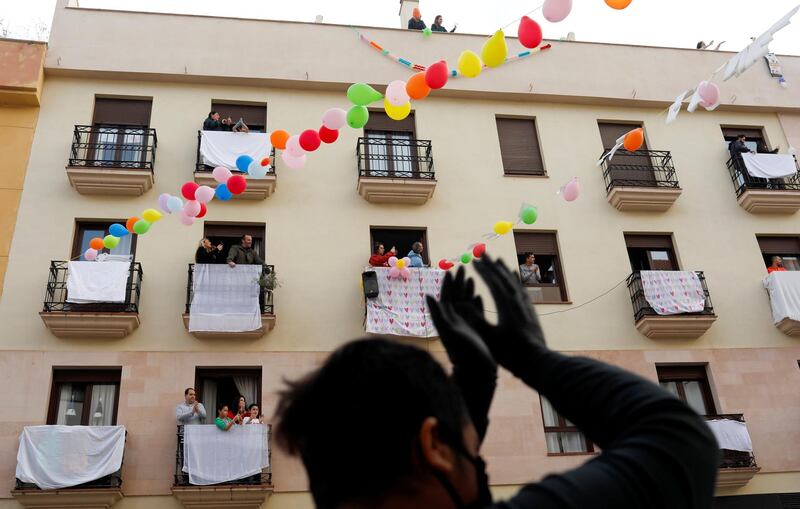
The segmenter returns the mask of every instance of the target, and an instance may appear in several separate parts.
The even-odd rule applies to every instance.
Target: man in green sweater
[[[240,244],[232,246],[229,251],[227,258],[228,265],[232,268],[239,264],[248,264],[264,265],[264,261],[252,247],[253,241],[252,236],[247,234],[242,236]]]

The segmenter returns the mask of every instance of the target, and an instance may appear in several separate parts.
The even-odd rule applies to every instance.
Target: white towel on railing
[[[742,158],[748,173],[753,177],[766,178],[781,178],[793,175],[797,172],[797,166],[793,156],[786,154],[743,153]]]
[[[766,276],[763,280],[763,284],[769,294],[773,317],[774,324],[780,323],[783,319],[788,318],[796,321],[800,321],[800,271],[774,271]]]
[[[213,425],[184,425],[184,462],[183,471],[189,474],[189,482],[194,485],[210,485],[238,480],[261,473],[263,469],[269,467],[269,456],[267,436],[268,425],[234,425],[226,432]]]
[[[125,438],[125,426],[82,426],[46,425],[25,427],[20,435],[16,471],[16,477],[22,482],[35,484],[41,489],[57,489],[75,486],[103,478],[120,470],[122,464]]]
[[[79,304],[104,302],[117,303],[124,303],[126,299],[126,290],[131,264],[126,262],[107,261],[103,262],[89,261],[70,261],[68,265],[66,302]]]
[[[707,421],[707,423],[718,442],[720,449],[750,452],[753,450],[751,440],[745,423],[730,419],[718,419]]]
[[[259,299],[260,288],[259,281],[262,271],[262,265],[249,265],[239,264],[232,268],[227,265],[196,264],[194,268],[193,283],[193,298],[190,306],[189,331],[234,332],[241,332],[257,330],[262,327]]]
[[[200,149],[204,164],[212,167],[224,166],[230,169],[236,169],[236,159],[242,155],[247,155],[258,161],[270,156],[272,148],[268,133],[241,133],[214,131],[202,131]]]
[[[646,301],[658,315],[668,315],[686,313],[695,313],[704,311],[705,295],[698,276],[694,271],[640,271],[641,279]]]

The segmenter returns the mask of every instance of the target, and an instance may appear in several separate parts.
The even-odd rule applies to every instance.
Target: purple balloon
[[[168,193],[163,193],[159,196],[158,200],[159,208],[164,212],[168,214],[172,213],[167,206],[167,203],[171,195]]]

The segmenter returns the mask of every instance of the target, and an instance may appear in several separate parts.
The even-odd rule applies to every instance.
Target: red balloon
[[[194,217],[199,218],[201,218],[205,216],[207,212],[207,207],[205,203],[200,202],[200,214],[199,212],[197,216]]]
[[[432,89],[440,89],[444,87],[448,81],[449,71],[446,61],[442,60],[428,67],[425,74],[425,83]]]
[[[322,126],[319,131],[319,137],[321,141],[327,144],[333,143],[337,140],[339,135],[339,131],[337,130],[330,129],[324,126]]]
[[[474,258],[478,259],[482,257],[486,250],[486,245],[483,243],[479,243],[473,247],[473,254]]]
[[[247,186],[246,179],[241,175],[234,175],[228,179],[227,183],[227,187],[230,192],[235,195],[242,194],[240,193],[244,192]]]
[[[184,198],[188,200],[195,200],[195,193],[199,186],[196,182],[187,182],[182,185],[181,191]]]
[[[519,41],[525,48],[536,48],[541,43],[543,38],[541,26],[538,23],[527,16],[523,16],[519,25],[518,32]]]
[[[439,262],[439,268],[443,270],[448,270],[454,266],[454,264],[450,262],[445,259],[441,259]]]
[[[318,149],[321,143],[320,135],[314,130],[310,129],[302,132],[299,137],[299,143],[302,149],[308,152],[312,152]]]

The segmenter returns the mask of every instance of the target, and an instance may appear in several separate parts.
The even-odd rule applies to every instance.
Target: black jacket
[[[408,22],[408,29],[418,30],[422,30],[426,28],[426,24],[421,19],[417,20],[416,20],[412,17]]]
[[[217,248],[215,246],[209,253],[203,246],[199,246],[196,252],[195,258],[195,262],[199,264],[211,264],[224,263],[225,259]]]
[[[431,27],[431,30],[435,32],[447,32],[446,28],[441,25],[438,25],[434,23]],[[454,27],[450,32],[450,34],[454,32],[456,28]]]
[[[747,153],[751,151],[746,145],[745,143],[737,139],[731,142],[728,147],[729,151],[732,156],[743,153]]]
[[[208,116],[203,123],[203,130],[214,131],[218,131],[222,130],[222,125],[219,120],[215,120]]]

